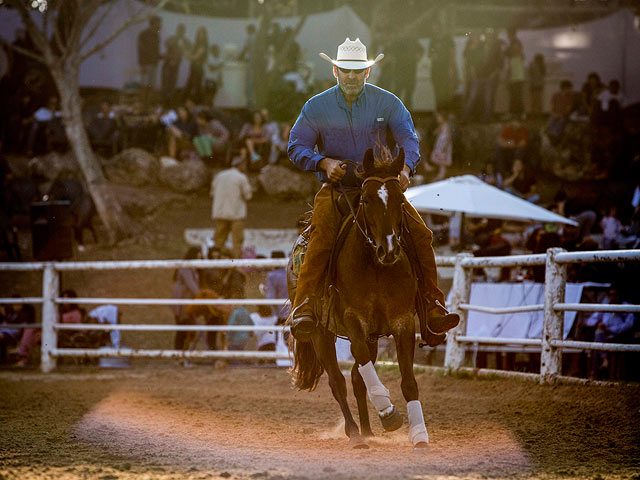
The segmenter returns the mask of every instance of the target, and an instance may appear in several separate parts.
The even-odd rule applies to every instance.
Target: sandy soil
[[[640,388],[633,386],[611,387],[583,386],[541,386],[534,383],[509,380],[440,377],[428,371],[417,376],[431,443],[427,454],[417,455],[411,451],[406,423],[398,432],[384,433],[376,419],[369,451],[349,450],[339,411],[324,377],[317,391],[312,393],[292,391],[288,374],[283,369],[250,367],[218,369],[202,364],[190,369],[141,367],[112,372],[73,368],[49,375],[4,371],[0,375],[0,479],[206,479],[229,478],[301,479],[342,478],[365,479],[484,478],[640,478]],[[406,413],[396,369],[386,369],[380,374],[400,410]]]

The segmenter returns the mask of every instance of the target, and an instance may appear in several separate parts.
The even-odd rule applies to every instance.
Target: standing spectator
[[[489,82],[485,85],[486,89],[484,93],[484,121],[489,121],[492,117],[494,111],[495,95],[500,76],[504,63],[504,42],[500,39],[492,28],[488,28],[485,33],[485,52],[483,66]]]
[[[184,24],[179,24],[174,35],[168,38],[165,44],[165,52],[162,70],[162,92],[165,100],[169,99],[175,90],[178,76],[183,56],[188,48],[188,43],[185,34],[186,30]]]
[[[465,81],[464,90],[465,94],[464,103],[468,101],[471,90],[477,91],[479,87],[477,82],[478,74],[478,69],[483,58],[483,51],[484,47],[483,42],[483,37],[477,33],[472,32],[468,35],[468,39],[463,52],[464,76]]]
[[[27,141],[27,156],[33,156],[36,145],[44,146],[44,150],[48,151],[49,147],[48,142],[49,133],[48,131],[52,124],[55,118],[61,117],[57,96],[51,96],[48,100],[46,105],[37,109],[33,115],[32,122]],[[43,149],[41,146],[36,153],[43,153]]]
[[[602,218],[600,222],[600,225],[603,231],[601,244],[601,248],[605,250],[614,249],[618,247],[618,236],[622,233],[623,227],[620,221],[616,216],[617,210],[615,206],[611,206],[608,210],[607,215]]]
[[[430,157],[431,164],[437,165],[439,169],[437,174],[433,181],[438,181],[445,178],[447,167],[451,166],[452,162],[452,155],[453,147],[452,142],[451,121],[440,111],[436,111],[435,116],[438,124],[435,132],[435,142]]]
[[[185,96],[193,98],[198,105],[203,102],[202,93],[204,68],[206,63],[209,51],[207,29],[202,25],[196,32],[195,42],[191,50],[187,52],[187,56],[190,61],[190,70],[189,75],[185,89]]]
[[[241,157],[234,157],[231,168],[222,171],[215,176],[212,182],[210,193],[213,199],[212,212],[212,217],[215,223],[214,245],[221,251],[230,232],[231,233],[233,246],[233,254],[235,258],[240,258],[242,251],[242,246],[244,238],[244,220],[247,214],[247,207],[246,202],[252,198],[252,190],[246,175],[246,161]]]
[[[561,144],[563,137],[565,128],[569,120],[570,115],[577,109],[576,99],[576,95],[574,91],[572,82],[568,80],[562,80],[560,83],[560,90],[554,93],[551,100],[551,111],[546,130],[550,140],[554,144]]]
[[[523,47],[521,42],[517,37],[515,29],[510,29],[508,33],[509,43],[506,53],[508,63],[510,102],[509,110],[511,114],[522,114],[524,111],[523,91],[524,87],[525,75]]]
[[[430,48],[432,67],[432,78],[436,101],[436,108],[441,111],[453,108],[453,102],[458,81],[457,69],[455,58],[455,45],[452,36],[445,32],[445,27],[439,22],[435,22],[433,28],[433,36],[431,37]],[[398,75],[398,70],[395,70],[395,74]]]
[[[197,269],[191,268],[179,268],[174,272],[171,296],[176,299],[191,299],[195,297],[199,291],[199,273]],[[196,322],[186,311],[186,305],[172,305],[171,309],[173,312],[176,325],[190,325]],[[188,347],[190,336],[187,331],[179,331],[175,333],[174,344],[174,349],[185,351]],[[184,258],[186,260],[192,260],[202,258],[199,247],[190,247],[187,251]],[[186,367],[192,366],[190,361],[186,360],[181,364]]]
[[[215,96],[222,84],[221,75],[224,62],[220,55],[219,47],[216,43],[210,46],[210,55],[204,71],[205,81],[205,104],[210,107],[214,106]]]
[[[145,99],[147,100],[146,96],[149,90],[156,90],[158,64],[161,58],[160,49],[160,34],[162,23],[161,17],[155,15],[150,18],[148,28],[141,32],[138,37],[138,44],[137,48],[138,58],[138,62],[141,74],[141,83],[146,92]]]
[[[417,39],[412,37],[405,37],[396,42],[395,54],[397,67],[396,74],[397,89],[396,93],[398,97],[402,99],[407,109],[411,110],[414,90],[415,91],[417,67],[419,61],[423,54],[423,48]]]
[[[257,71],[255,63],[258,56],[258,48],[256,34],[256,28],[254,24],[249,24],[246,28],[247,37],[240,58],[246,61],[247,68],[245,89],[247,101],[247,108],[251,110],[255,105],[255,88],[254,86],[257,79],[254,78]]]
[[[534,115],[540,115],[542,111],[545,78],[546,76],[546,67],[544,57],[542,54],[536,54],[533,59],[528,68],[530,102],[530,112]]]
[[[498,188],[503,188],[503,183],[502,175],[500,172],[496,172],[495,169],[494,162],[488,161],[485,166],[481,172],[478,176],[481,180],[490,185],[492,185]]]
[[[585,116],[590,117],[595,103],[597,99],[597,97],[604,87],[599,76],[595,71],[588,74],[586,82],[583,85],[581,90],[582,96],[582,103],[580,109],[580,113]]]

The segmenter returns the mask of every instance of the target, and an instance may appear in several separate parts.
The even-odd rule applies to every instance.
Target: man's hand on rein
[[[400,186],[403,192],[405,192],[409,186],[410,180],[409,175],[410,177],[410,168],[405,165],[399,176],[399,180]]]
[[[346,172],[346,164],[334,159],[326,157],[319,162],[319,166],[326,172],[328,177],[331,182],[339,182],[344,176]]]

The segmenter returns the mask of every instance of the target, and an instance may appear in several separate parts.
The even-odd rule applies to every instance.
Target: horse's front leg
[[[428,435],[424,420],[421,404],[419,400],[419,395],[418,388],[413,369],[415,342],[415,329],[413,317],[401,323],[401,327],[398,332],[394,333],[394,337],[396,344],[399,367],[402,379],[401,382],[401,387],[404,397],[407,402],[407,409],[409,424],[409,436],[415,451],[427,448],[429,441]]]
[[[328,376],[330,387],[334,397],[340,406],[345,422],[345,432],[349,439],[349,443],[352,448],[369,448],[361,435],[357,425],[350,411],[348,404],[346,382],[338,363],[336,354],[334,338],[332,334],[321,331],[321,329],[317,329],[312,338],[313,346],[316,352],[317,356]]]
[[[358,323],[351,321],[351,328],[349,338],[351,342],[351,351],[358,365],[357,370],[361,377],[365,385],[370,400],[376,409],[383,426],[386,431],[394,431],[401,427],[403,422],[402,418],[395,407],[391,402],[389,392],[380,380],[375,369],[365,337],[364,333],[361,329],[357,328]],[[356,383],[354,383],[354,393],[358,394],[355,389]]]
[[[361,432],[364,437],[373,437],[373,433],[371,429],[366,396],[367,392],[367,389],[363,379],[358,369],[358,364],[356,361],[352,367],[351,376],[352,384],[357,403]],[[372,342],[368,342],[369,356],[371,362],[375,364],[377,357],[378,340]]]

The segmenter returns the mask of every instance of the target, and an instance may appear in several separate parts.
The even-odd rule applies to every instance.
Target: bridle
[[[376,247],[375,242],[371,237],[368,224],[365,213],[363,196],[361,193],[357,211],[354,211],[354,209],[350,202],[347,203],[353,217],[353,221],[363,236],[366,242],[374,251]],[[389,182],[399,182],[398,176],[382,177],[371,176],[366,178],[362,184],[361,189],[363,192],[365,185],[369,182],[377,182],[385,186]],[[401,213],[401,225],[400,232],[397,238],[399,241],[404,229],[404,215]],[[359,218],[360,212],[362,215],[362,224]]]

